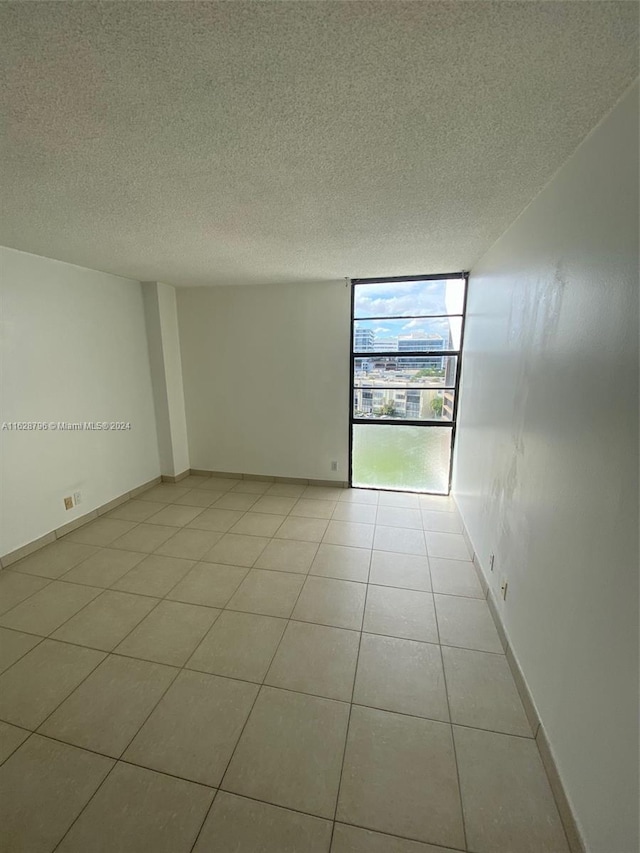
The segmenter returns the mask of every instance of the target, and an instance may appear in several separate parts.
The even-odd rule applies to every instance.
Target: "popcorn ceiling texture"
[[[638,5],[633,2],[236,2],[1,3],[2,103],[5,120],[0,190],[3,200],[0,242],[12,247],[133,278],[196,285],[325,280],[343,277],[448,271],[469,268],[529,202],[637,75]]]

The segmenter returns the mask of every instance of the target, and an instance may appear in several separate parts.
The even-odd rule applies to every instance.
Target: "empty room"
[[[577,0],[212,0],[208,2],[29,2],[0,2],[0,347],[0,853],[639,853],[639,747],[639,12],[637,2]]]

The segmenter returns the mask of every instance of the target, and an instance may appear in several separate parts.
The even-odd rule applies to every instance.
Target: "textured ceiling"
[[[4,2],[0,4],[1,96],[5,116],[1,180],[0,244],[139,279],[158,279],[178,285],[228,284],[447,271],[468,268],[498,237],[612,105],[638,72],[638,5],[633,2],[234,2]]]

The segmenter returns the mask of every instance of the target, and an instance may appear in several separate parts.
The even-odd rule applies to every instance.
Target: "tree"
[[[444,370],[433,367],[423,368],[419,370],[412,376],[410,381],[414,382],[427,377],[440,377],[444,376]]]
[[[393,417],[396,413],[396,407],[394,402],[391,401],[384,404],[382,408],[382,415]]]
[[[442,415],[443,405],[443,401],[442,397],[437,396],[431,400],[430,405],[432,411],[435,417],[440,418]]]

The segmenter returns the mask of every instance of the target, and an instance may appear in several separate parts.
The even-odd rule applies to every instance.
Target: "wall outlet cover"
[[[74,504],[73,502],[73,498],[69,496],[64,498],[64,502],[65,510],[69,510],[73,508]]]

